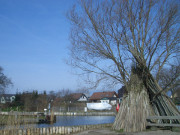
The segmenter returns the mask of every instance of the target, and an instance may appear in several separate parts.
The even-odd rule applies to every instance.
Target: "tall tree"
[[[3,69],[4,68],[0,67],[0,94],[4,94],[5,91],[5,87],[6,88],[11,85],[12,85],[12,83],[10,79],[5,75],[4,76]]]
[[[164,1],[148,0],[106,0],[102,1],[88,0],[89,1],[81,0],[80,4],[72,8],[68,15],[72,25],[70,38],[72,44],[70,48],[72,58],[71,63],[72,65],[81,69],[88,75],[96,75],[95,80],[95,85],[104,80],[111,80],[113,85],[120,83],[125,85],[128,94],[124,99],[121,108],[116,118],[113,128],[118,130],[123,128],[126,131],[142,131],[145,127],[146,117],[154,113],[158,115],[175,115],[179,113],[170,101],[165,96],[163,90],[158,83],[162,69],[170,64],[173,65],[173,59],[179,57],[179,45],[180,37],[179,12],[178,1],[162,0]]]

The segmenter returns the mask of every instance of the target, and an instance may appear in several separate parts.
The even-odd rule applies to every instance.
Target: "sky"
[[[4,70],[4,74],[11,79],[13,83],[13,87],[8,89],[7,93],[14,93],[18,92],[35,90],[41,91],[45,90],[48,91],[52,90],[69,89],[75,90],[81,87],[80,81],[78,77],[73,74],[72,67],[66,64],[65,60],[69,57],[68,47],[70,44],[69,38],[70,26],[69,20],[66,18],[66,14],[69,9],[78,1],[74,0],[0,0],[0,65]]]

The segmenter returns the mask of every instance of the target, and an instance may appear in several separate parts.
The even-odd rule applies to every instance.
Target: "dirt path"
[[[169,130],[165,130],[149,131],[145,132],[131,133],[122,133],[113,131],[107,128],[102,128],[104,129],[97,129],[89,130],[74,134],[72,135],[180,135],[180,132],[173,132]]]

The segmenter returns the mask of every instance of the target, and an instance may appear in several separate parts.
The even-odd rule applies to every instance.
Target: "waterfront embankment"
[[[80,116],[114,116],[117,114],[114,112],[53,112],[54,115],[65,116],[77,116],[75,115]],[[0,112],[0,115],[24,115],[22,116],[28,115],[26,116],[35,115],[41,114],[44,112],[18,112],[14,111],[12,112]]]

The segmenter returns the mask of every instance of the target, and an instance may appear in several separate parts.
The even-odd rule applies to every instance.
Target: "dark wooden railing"
[[[151,116],[147,117],[147,122],[146,126],[163,127],[180,127],[180,123],[177,122],[180,122],[180,115],[177,116]],[[162,120],[166,120],[167,122],[166,123],[162,122]],[[151,122],[149,121],[154,121],[152,120],[157,120],[157,122]],[[173,121],[175,121],[176,119],[177,123],[173,123]]]

